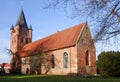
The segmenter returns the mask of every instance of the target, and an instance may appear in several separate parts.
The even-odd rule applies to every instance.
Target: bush
[[[0,69],[0,74],[5,74],[5,71],[3,67],[1,68]]]
[[[120,52],[109,51],[107,52],[102,52],[98,57],[97,65],[99,69],[101,74],[103,75],[110,76],[120,76]]]

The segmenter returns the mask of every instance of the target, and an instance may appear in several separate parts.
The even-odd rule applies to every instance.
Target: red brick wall
[[[49,72],[48,73],[48,74],[61,75],[66,75],[75,73],[76,75],[77,71],[77,48],[75,47],[69,47],[71,48],[67,48],[54,51],[48,52],[49,55],[54,55],[55,59],[55,68],[51,68]],[[64,68],[63,65],[63,53],[66,52],[68,53],[68,68]]]
[[[91,35],[88,27],[84,28],[81,34],[81,37],[80,35],[76,44],[76,46],[71,47],[57,50],[48,52],[47,53],[49,58],[51,56],[49,55],[54,55],[55,61],[55,68],[50,68],[50,71],[49,69],[48,74],[59,75],[77,74],[89,74],[93,75],[96,74],[96,57],[94,43],[93,43]],[[30,71],[33,71],[37,68],[33,68],[36,67],[33,65],[37,65],[38,61],[36,61],[40,59],[37,59],[37,55],[36,58],[35,56],[31,56],[31,57],[34,61],[34,58],[35,60],[33,64],[32,66],[32,64],[28,65],[27,64],[22,66],[22,72],[26,73],[25,72],[25,68],[28,67],[30,67]],[[63,63],[63,53],[66,52],[68,53],[68,68],[64,68]],[[89,65],[86,65],[86,61],[85,54],[88,49],[89,55]],[[42,74],[46,73],[44,72],[46,71],[44,67],[42,69]],[[32,62],[30,59],[29,61],[32,63]],[[27,61],[27,56],[26,59]]]
[[[27,44],[26,41],[27,39],[29,44],[31,41],[32,43],[32,30],[29,30],[24,27],[25,28],[18,26],[20,25],[18,25],[13,28],[15,29],[10,30],[10,50],[11,48],[12,52],[15,52],[13,53],[17,52],[22,49],[25,44]],[[23,39],[23,42],[21,42],[21,39]],[[21,28],[23,29],[20,29]]]
[[[66,75],[73,74],[77,74],[77,47],[69,47],[71,48],[66,48],[58,50],[53,51],[46,53],[49,55],[46,57],[50,57],[50,55],[54,55],[55,61],[55,67],[54,68],[50,68],[50,69],[47,74],[60,75]],[[36,66],[39,60],[37,56],[31,56],[29,57],[25,57],[21,59],[22,62],[21,67],[22,67],[21,71],[24,75],[26,72],[26,68],[29,68],[31,72],[32,70],[34,72],[36,68],[34,68],[38,66]],[[66,52],[68,53],[68,68],[64,68],[63,65],[63,53]],[[43,67],[42,69],[42,73],[43,75],[46,71],[46,68]],[[25,64],[24,62],[23,64],[24,60],[29,62]]]
[[[84,73],[89,74],[93,75],[96,74],[96,57],[94,43],[93,43],[89,28],[86,26],[83,30],[81,34],[80,39],[78,39],[77,48],[77,54],[78,58],[77,56],[78,60],[78,74],[86,74]],[[89,65],[86,65],[86,52],[88,49],[89,59]]]
[[[10,31],[10,48],[13,54],[19,55],[18,54],[18,53],[23,47],[25,45],[31,42],[32,40],[32,30],[30,30],[25,27],[24,28],[19,26],[18,24],[17,26],[16,26],[12,29]],[[14,58],[16,57],[13,58],[13,55],[10,55],[11,68],[14,69],[18,70],[17,69],[18,65],[20,61],[16,58],[18,57]],[[14,60],[14,62],[11,61]]]

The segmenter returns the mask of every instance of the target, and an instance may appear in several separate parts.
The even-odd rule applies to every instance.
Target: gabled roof
[[[10,64],[6,63],[4,63],[0,64],[0,67],[3,67],[1,66],[6,67],[10,67]]]
[[[7,63],[3,66],[6,67],[10,67],[10,64]]]
[[[41,49],[41,51],[46,52],[60,49],[69,47],[77,45],[76,44],[76,42],[86,23],[82,23],[82,24],[77,25],[69,28],[62,31],[60,31],[56,33],[44,38],[28,44],[24,46],[20,53],[21,58],[22,57],[29,56],[36,48],[40,47]]]
[[[23,10],[23,8],[20,13],[19,17],[16,23],[16,25],[18,25],[28,28],[27,24]]]

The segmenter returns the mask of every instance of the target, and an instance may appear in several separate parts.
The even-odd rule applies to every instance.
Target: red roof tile
[[[7,63],[3,66],[6,67],[10,67],[10,64]]]
[[[76,44],[77,38],[78,38],[80,34],[82,29],[86,23],[82,23],[82,24],[77,25],[69,28],[62,31],[60,31],[56,33],[44,38],[28,44],[24,46],[20,53],[21,58],[22,57],[30,55],[31,52],[34,51],[39,45],[41,47],[42,51],[47,52],[45,51],[50,51],[54,50],[68,47],[73,46]]]
[[[1,68],[2,66],[5,67],[10,67],[10,64],[6,63],[2,63],[1,65],[0,63]]]

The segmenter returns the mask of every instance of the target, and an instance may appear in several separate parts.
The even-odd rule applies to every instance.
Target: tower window
[[[63,55],[63,66],[64,68],[68,68],[68,53],[66,51]]]
[[[51,55],[50,59],[51,67],[54,68],[55,68],[55,60],[54,55]]]
[[[26,45],[28,43],[28,39],[26,39]]]
[[[21,38],[21,43],[23,43],[23,38]]]

